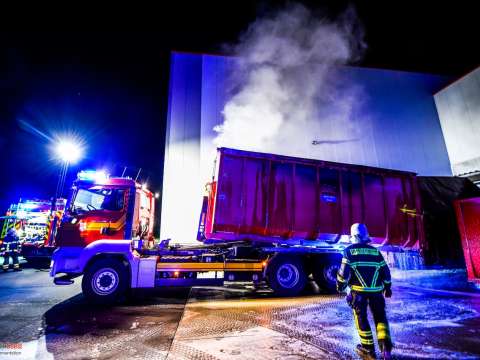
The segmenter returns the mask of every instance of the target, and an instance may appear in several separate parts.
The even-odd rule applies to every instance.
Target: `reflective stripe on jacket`
[[[367,244],[353,244],[344,249],[341,266],[337,274],[337,282],[342,289],[349,285],[353,291],[364,292],[381,292],[386,288],[391,286],[391,276],[388,266],[379,250]]]

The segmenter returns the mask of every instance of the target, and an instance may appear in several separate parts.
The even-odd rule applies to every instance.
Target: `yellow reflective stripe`
[[[383,290],[383,286],[379,287],[366,287],[356,285],[352,285],[351,288],[352,290],[362,292],[376,292],[381,291]]]
[[[358,317],[354,309],[353,311],[355,323],[355,326],[360,337],[362,340],[362,337],[367,338],[373,338],[373,335],[371,331],[365,331],[361,330],[359,324]]]
[[[363,341],[373,341],[373,336],[372,334],[368,336],[360,336],[360,340]]]
[[[389,327],[387,323],[378,323],[377,326],[377,338],[380,339],[388,339],[390,338],[390,334]]]
[[[344,278],[340,275],[337,273],[337,281],[344,283],[346,282]]]
[[[362,331],[359,326],[358,318],[356,313],[354,309],[353,311],[355,323],[355,326],[358,332]]]
[[[374,262],[362,261],[359,261],[355,262],[350,262],[350,265],[353,266],[370,266],[374,267],[381,266],[379,262]]]
[[[373,336],[372,331],[363,331],[358,329],[358,331],[359,335],[365,337],[369,337]]]
[[[344,258],[342,258],[342,263],[345,264],[349,264],[349,263],[348,259]]]
[[[157,263],[157,270],[174,271],[225,271],[263,271],[263,262],[227,263],[223,263],[217,262],[219,263],[179,262],[161,262]]]
[[[388,324],[380,322],[377,325],[377,329],[388,329]]]
[[[381,330],[383,331],[377,331],[377,338],[381,340],[384,339],[389,339],[390,337],[389,332],[385,330]]]
[[[367,331],[362,331],[364,330],[360,329],[360,325],[358,321],[358,317],[357,314],[354,309],[353,312],[353,317],[355,320],[355,326],[359,336],[360,334],[360,339],[361,341],[363,336],[363,340],[365,337],[367,341],[369,337],[373,339],[373,335],[371,330]]]
[[[360,338],[360,340],[361,344],[366,345],[373,345],[374,343],[374,341],[373,340],[369,340]]]
[[[377,337],[379,340],[383,340],[390,339],[390,335],[386,332],[377,332]]]
[[[225,270],[236,271],[262,271],[264,267],[264,266],[263,262],[226,262],[225,265]]]
[[[164,263],[161,262],[157,263],[157,270],[166,270],[189,271],[224,271],[224,263],[187,263],[189,262],[182,263],[166,262]]]

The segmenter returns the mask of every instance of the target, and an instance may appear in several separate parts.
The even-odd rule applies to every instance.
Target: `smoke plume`
[[[333,20],[316,16],[303,5],[291,5],[272,16],[256,20],[242,36],[238,44],[233,46],[233,53],[237,55],[235,69],[231,76],[230,96],[223,110],[223,123],[213,128],[217,134],[215,141],[216,146],[225,146],[248,150],[304,155],[312,151],[316,144],[324,145],[354,140],[357,135],[350,120],[358,104],[361,90],[338,77],[339,66],[351,63],[360,59],[365,48],[362,29],[352,8]]]

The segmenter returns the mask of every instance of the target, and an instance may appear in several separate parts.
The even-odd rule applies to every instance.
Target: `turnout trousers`
[[[368,307],[372,313],[376,329],[377,337],[380,349],[386,349],[390,351],[392,347],[392,343],[390,335],[390,331],[385,309],[385,300],[381,292],[368,293],[352,291],[352,305],[356,328],[358,332],[362,346],[368,349],[374,349],[374,341],[372,331],[368,320],[367,313]]]
[[[20,265],[19,264],[18,252],[15,250],[11,251],[6,251],[4,255],[3,256],[4,260],[3,265],[3,270],[8,270],[9,268],[9,260],[10,256],[12,258],[13,268],[15,269],[19,269]]]

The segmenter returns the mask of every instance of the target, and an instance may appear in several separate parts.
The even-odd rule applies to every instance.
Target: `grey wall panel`
[[[455,82],[437,93],[434,97],[451,164],[452,168],[452,172],[456,175],[461,175],[478,172],[480,171],[480,67],[474,71]]]
[[[162,194],[161,225],[160,235],[162,239],[173,237],[180,242],[191,242],[195,233],[195,220],[184,215],[198,213],[201,203],[198,194],[200,186],[200,155],[201,121],[202,56],[183,54],[174,54],[171,59],[170,86],[164,166],[164,176]]]

